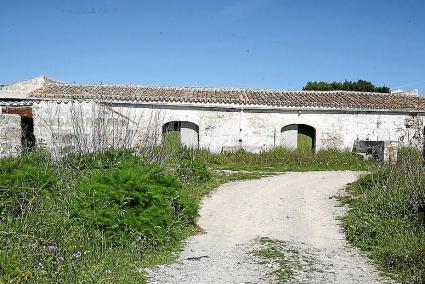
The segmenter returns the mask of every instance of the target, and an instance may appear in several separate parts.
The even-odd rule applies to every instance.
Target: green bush
[[[193,221],[196,211],[195,205],[187,199],[181,199],[181,186],[176,177],[167,173],[158,166],[145,164],[135,159],[128,159],[111,169],[94,171],[90,178],[79,186],[78,190],[81,194],[75,205],[76,214],[88,222],[91,222],[109,234],[116,239],[121,239],[133,230],[138,233],[147,241],[160,242],[170,230],[171,226],[178,220],[188,220]]]

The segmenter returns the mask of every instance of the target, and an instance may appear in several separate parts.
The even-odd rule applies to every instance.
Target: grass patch
[[[391,277],[403,283],[425,283],[425,171],[424,162],[420,153],[413,149],[404,149],[399,152],[399,157],[396,165],[382,165],[375,168],[372,172],[351,185],[348,190],[353,195],[346,202],[351,208],[347,215],[343,217],[343,224],[346,230],[347,237],[354,245],[367,252],[372,259]]]
[[[294,264],[289,260],[288,251],[285,247],[285,242],[264,237],[257,239],[257,241],[262,247],[252,252],[252,253],[260,259],[259,263],[265,265],[272,267],[270,275],[274,276],[276,281],[279,283],[286,283],[291,280],[294,276],[294,272],[296,268]],[[292,254],[297,253],[296,251],[292,250]]]
[[[360,155],[347,151],[342,151],[334,149],[330,150],[321,150],[316,153],[310,151],[294,150],[290,150],[283,148],[276,148],[268,151],[257,153],[252,153],[241,150],[236,152],[232,152],[220,154],[216,154],[205,150],[200,150],[196,152],[196,158],[213,168],[235,170],[260,171],[304,171],[327,170],[365,170],[375,163],[374,161],[366,160]]]

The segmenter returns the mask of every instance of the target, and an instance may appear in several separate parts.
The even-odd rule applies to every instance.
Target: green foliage
[[[36,151],[17,158],[0,159],[0,169],[2,217],[0,224],[0,283],[69,283],[77,281],[87,283],[99,282],[104,283],[144,283],[144,275],[138,270],[151,263],[161,263],[172,258],[171,252],[179,249],[180,241],[195,229],[194,221],[199,207],[189,190],[183,191],[177,177],[169,171],[159,166],[145,163],[132,152],[118,150],[110,150],[103,153],[84,155],[70,155],[62,161],[52,161],[46,153]]]
[[[181,199],[180,194],[181,186],[176,177],[167,173],[157,165],[146,165],[135,159],[123,160],[118,166],[111,169],[95,171],[89,179],[80,185],[78,190],[81,194],[77,200],[75,208],[77,214],[115,237],[122,238],[127,232],[134,231],[141,234],[142,238],[149,241],[158,242],[163,241],[165,234],[171,231],[170,226],[180,219],[193,220],[196,213],[193,204]]]
[[[66,166],[74,169],[80,171],[99,169],[109,169],[114,167],[121,163],[123,159],[130,159],[134,157],[134,153],[127,149],[109,149],[99,153],[93,153],[85,154],[71,153],[66,156],[63,162]]]
[[[181,159],[177,169],[179,177],[184,181],[186,182],[191,181],[201,182],[205,182],[211,179],[211,174],[204,163],[200,161],[196,160],[186,159]]]
[[[51,160],[49,156],[44,153],[37,152],[33,152],[20,159],[10,158],[0,159],[0,220],[24,214],[33,209],[37,206],[37,199],[42,193],[53,189],[58,182],[58,179],[51,164]]]
[[[303,89],[304,90],[328,91],[338,90],[351,91],[372,92],[385,93],[389,93],[390,89],[384,85],[385,86],[379,87],[375,86],[375,85],[368,81],[362,80],[358,80],[357,82],[353,81],[347,81],[342,83],[338,82],[333,82],[329,83],[321,81],[307,82]]]
[[[159,158],[146,160],[142,154],[124,150],[108,150],[101,153],[80,155],[71,154],[61,161],[53,161],[47,153],[35,151],[16,158],[0,159],[0,200],[1,208],[0,233],[0,283],[17,283],[22,282],[35,283],[68,282],[94,283],[143,283],[145,279],[141,269],[154,264],[159,264],[172,260],[180,247],[181,241],[196,230],[195,221],[201,198],[225,181],[260,177],[267,171],[338,169],[365,169],[371,163],[352,153],[333,150],[314,153],[295,151],[280,148],[257,154],[240,151],[235,153],[215,154],[206,151],[181,147],[177,135],[172,134],[164,146],[156,148],[153,154]],[[217,173],[211,174],[209,168],[246,169],[259,171],[255,173],[240,172],[233,174]]]
[[[354,153],[347,151],[342,151],[334,149],[328,150],[321,150],[315,153],[310,151],[290,150],[283,148],[275,148],[268,151],[257,153],[252,153],[242,150],[235,152],[231,152],[220,154],[215,154],[207,151],[201,150],[196,153],[196,158],[210,166],[222,169],[241,170],[276,171],[297,171],[320,170],[365,170],[368,166],[375,162],[365,160],[360,156]]]
[[[375,260],[396,279],[405,283],[424,283],[425,279],[425,217],[424,213],[425,203],[425,171],[421,154],[416,149],[403,149],[399,152],[397,165],[383,165],[375,168],[373,172],[351,185],[349,190],[354,194],[349,203],[352,208],[342,221],[347,232],[347,237],[353,244],[370,253],[371,257]]]
[[[165,152],[167,156],[167,161],[173,163],[178,162],[180,156],[184,149],[181,145],[181,141],[180,132],[178,131],[170,131],[163,137],[163,141],[162,145]]]

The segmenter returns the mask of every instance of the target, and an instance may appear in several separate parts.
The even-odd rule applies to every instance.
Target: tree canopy
[[[343,83],[339,82],[329,82],[331,83],[320,81],[308,82],[303,88],[303,90],[329,91],[337,90],[352,91],[370,92],[389,93],[391,89],[385,85],[380,87],[376,86],[369,81],[362,80],[354,81],[349,81],[345,80]]]

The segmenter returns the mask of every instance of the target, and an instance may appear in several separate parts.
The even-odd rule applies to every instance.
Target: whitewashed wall
[[[20,154],[22,150],[21,143],[21,117],[16,114],[0,114],[0,158],[10,156],[16,156]]]
[[[294,124],[290,124],[292,125],[285,126],[281,128],[280,134],[277,130],[277,143],[276,141],[277,146],[281,146],[289,149],[293,149],[297,148],[298,130],[298,125]]]
[[[355,139],[385,141],[387,145],[399,146],[404,145],[423,146],[424,115],[415,117],[406,114],[383,112],[335,112],[316,110],[301,111],[272,109],[266,110],[215,109],[190,106],[170,106],[131,104],[122,104],[109,107],[110,112],[107,116],[108,125],[118,125],[126,120],[130,122],[131,129],[137,134],[131,142],[136,145],[146,143],[147,136],[159,143],[161,137],[163,124],[172,121],[185,121],[193,123],[199,126],[199,147],[209,149],[215,152],[237,148],[243,148],[249,151],[256,152],[283,145],[286,139],[281,132],[282,127],[291,124],[305,124],[316,128],[316,150],[329,148],[352,149]],[[35,136],[42,143],[48,145],[54,142],[47,128],[56,128],[47,125],[46,121],[57,121],[71,132],[73,125],[70,108],[79,107],[83,112],[84,120],[87,124],[87,133],[92,128],[93,122],[100,119],[93,116],[94,104],[90,102],[72,103],[41,102],[34,105],[33,109],[34,117]],[[187,138],[189,142],[194,144],[195,134],[191,133]]]

